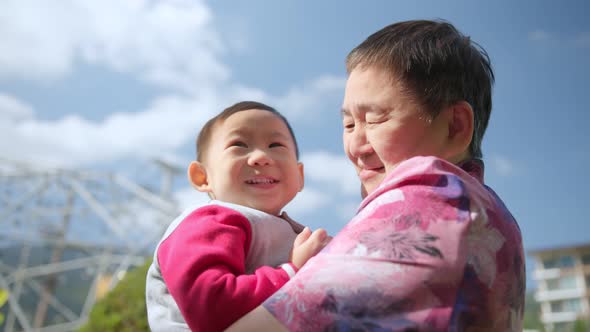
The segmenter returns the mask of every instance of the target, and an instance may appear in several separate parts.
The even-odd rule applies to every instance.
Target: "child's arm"
[[[188,216],[159,247],[157,256],[164,281],[192,331],[214,331],[223,329],[260,304],[288,280],[289,276],[284,269],[266,266],[260,267],[251,275],[245,275],[245,260],[251,241],[251,227],[249,221],[241,214],[233,210],[218,206],[208,206],[197,210]],[[315,249],[304,245],[302,251],[312,251]],[[295,265],[295,270],[300,266]]]

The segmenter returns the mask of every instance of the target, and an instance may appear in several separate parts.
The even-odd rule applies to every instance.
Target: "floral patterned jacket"
[[[525,282],[525,271],[521,232],[515,220],[498,196],[483,183],[483,163],[479,160],[470,160],[458,166],[433,157],[416,157],[399,164],[377,189],[363,200],[356,216],[334,238],[329,245],[303,267],[294,278],[264,303],[264,307],[291,331],[521,331],[524,306]]]

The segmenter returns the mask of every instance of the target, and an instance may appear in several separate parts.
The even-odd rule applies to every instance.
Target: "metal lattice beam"
[[[151,248],[178,211],[176,204],[169,199],[172,178],[180,168],[159,161],[158,166],[167,172],[161,182],[165,185],[159,193],[152,192],[119,174],[55,168],[44,169],[32,164],[7,160],[0,158],[0,287],[9,291],[7,318],[3,326],[5,332],[24,331],[53,332],[77,330],[86,320],[97,297],[97,286],[103,277],[110,276],[110,288],[114,287],[128,270],[143,263],[151,254]],[[72,298],[65,302],[63,291],[66,278],[68,284],[78,285],[77,303],[72,304]]]

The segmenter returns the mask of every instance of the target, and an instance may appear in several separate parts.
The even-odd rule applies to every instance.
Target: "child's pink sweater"
[[[181,330],[204,331],[221,331],[259,305],[286,282],[295,271],[293,264],[280,265],[288,262],[289,255],[296,234],[288,222],[283,219],[247,207],[216,201],[196,209],[188,209],[170,225],[155,252],[154,261],[148,272],[146,290],[146,298],[150,328],[154,331],[174,331]]]

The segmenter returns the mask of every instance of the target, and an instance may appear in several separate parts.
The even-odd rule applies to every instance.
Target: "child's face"
[[[206,155],[204,163],[207,174],[207,181],[215,198],[227,202],[243,205],[275,215],[279,214],[281,210],[303,187],[303,165],[297,161],[295,144],[285,123],[277,116],[270,112],[262,110],[246,110],[234,114],[215,126]]]
[[[386,71],[372,68],[365,69],[357,68],[351,72],[347,82],[342,110],[344,131],[343,140],[345,152],[354,165],[364,188],[368,193],[372,192],[391,171],[402,161],[417,156],[435,156],[443,158],[447,157],[447,148],[445,144],[445,136],[448,132],[445,122],[438,117],[432,120],[420,111],[420,106],[403,92],[402,88],[397,80],[392,80]]]

